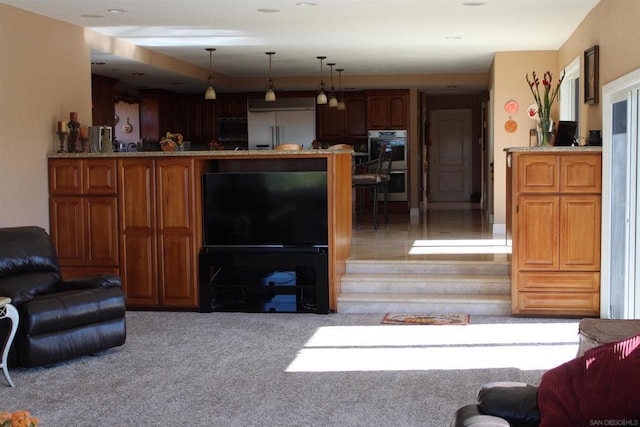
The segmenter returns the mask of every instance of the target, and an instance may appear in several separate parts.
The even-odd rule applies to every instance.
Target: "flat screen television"
[[[572,146],[575,141],[577,126],[577,121],[559,121],[554,146]]]
[[[315,171],[298,172],[213,173],[203,173],[203,245],[208,248],[219,247],[254,248],[269,247],[327,247],[328,241],[327,172]]]

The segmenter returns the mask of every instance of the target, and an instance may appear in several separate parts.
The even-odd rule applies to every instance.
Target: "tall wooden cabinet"
[[[511,277],[512,283],[512,313],[517,314],[546,314],[588,316],[598,316],[600,307],[600,245],[601,223],[601,151],[571,151],[550,149],[546,151],[535,150],[507,151],[507,224],[512,241]]]
[[[317,140],[320,142],[353,142],[351,143],[364,142],[367,140],[366,114],[367,106],[367,101],[365,96],[361,92],[357,93],[348,93],[344,95],[345,110],[339,110],[336,108],[331,108],[326,104],[316,106],[317,116]]]
[[[119,166],[120,246],[123,285],[129,306],[197,307],[197,285],[196,234],[199,227],[196,222],[195,189],[194,161],[190,158],[176,158],[156,159],[140,157],[118,160]]]
[[[76,277],[101,273],[119,274],[118,232],[118,222],[116,196],[116,159],[95,159],[90,161],[73,158],[66,159],[49,159],[50,233],[57,252],[62,272],[64,277]]]

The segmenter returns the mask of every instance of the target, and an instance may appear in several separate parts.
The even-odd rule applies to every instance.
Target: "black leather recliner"
[[[126,303],[119,276],[109,275],[94,276],[80,279],[62,280],[57,255],[49,235],[40,227],[26,227],[0,228],[0,296],[10,297],[19,314],[19,327],[9,355],[9,364],[28,368],[49,365],[77,357],[96,353],[126,343]],[[9,327],[9,320],[5,319],[0,325],[0,338],[7,335]]]

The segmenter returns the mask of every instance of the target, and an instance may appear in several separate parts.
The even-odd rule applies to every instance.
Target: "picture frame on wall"
[[[599,45],[595,45],[584,51],[584,104],[598,104],[599,79]]]

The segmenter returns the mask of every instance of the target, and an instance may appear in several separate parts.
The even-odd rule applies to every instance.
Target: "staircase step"
[[[346,269],[346,274],[371,273],[369,274],[380,273],[415,274],[460,274],[467,275],[471,274],[482,275],[509,275],[509,261],[438,261],[434,260],[424,261],[414,261],[402,260],[398,261],[362,260],[347,260]]]
[[[457,275],[431,274],[427,275],[369,274],[347,274],[342,277],[342,293],[387,293],[402,294],[406,293],[423,294],[469,294],[473,295],[488,294],[510,295],[510,281],[508,276],[500,275]]]
[[[337,299],[337,312],[342,313],[425,313],[454,314],[458,313],[474,315],[494,315],[503,316],[511,314],[511,305],[510,296],[504,295],[473,295],[409,293],[405,294],[369,293],[341,293]]]

